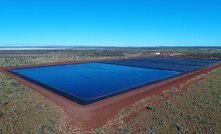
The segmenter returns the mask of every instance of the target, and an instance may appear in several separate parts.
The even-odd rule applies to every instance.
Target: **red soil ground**
[[[7,71],[12,68],[34,67],[39,66],[43,66],[63,64],[77,63],[86,62],[91,62],[91,60],[85,61],[70,61],[51,63],[46,64],[28,65],[13,67],[0,68],[0,71],[12,77],[26,86],[30,88],[35,90],[47,98],[54,101],[58,105],[63,108],[66,113],[71,117],[69,125],[73,125],[85,130],[96,128],[103,125],[107,120],[111,118],[122,109],[127,106],[143,98],[159,94],[168,89],[172,87],[177,86],[194,77],[203,73],[207,73],[207,72],[216,68],[221,67],[221,64],[214,65],[203,69],[192,72],[187,73],[183,75],[172,78],[156,83],[142,87],[108,98],[99,101],[88,105],[80,105],[67,99],[48,90],[38,85],[25,80],[18,76]],[[173,96],[173,95],[165,97],[165,100]],[[108,58],[105,60],[111,60],[114,58]]]

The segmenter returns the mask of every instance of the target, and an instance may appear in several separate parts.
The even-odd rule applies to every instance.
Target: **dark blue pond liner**
[[[15,69],[9,71],[27,80],[37,84],[68,99],[76,102],[83,105],[92,103],[99,100],[127,91],[146,85],[163,80],[183,74],[181,72],[168,70],[164,70],[145,68],[125,66],[111,64],[93,63],[82,63],[78,64],[74,64],[60,65],[40,67],[36,67]]]
[[[146,58],[135,58],[119,60],[102,61],[99,63],[114,64],[128,66],[140,67],[147,68],[151,68],[165,70],[172,70],[186,73],[189,72],[204,68],[206,67],[217,63],[220,62],[219,60],[205,59],[204,60],[200,59],[179,58],[173,58],[155,57],[148,57]]]

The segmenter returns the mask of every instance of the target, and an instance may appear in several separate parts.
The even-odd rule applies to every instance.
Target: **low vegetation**
[[[145,98],[137,102],[132,105],[121,110],[115,117],[110,119],[103,127],[84,132],[78,129],[67,126],[68,118],[64,111],[53,102],[45,98],[35,91],[24,86],[8,76],[0,72],[0,134],[15,133],[25,133],[23,134],[36,133],[40,134],[49,133],[130,133],[166,133],[210,133],[217,134],[221,132],[221,114],[221,106],[220,108],[221,100],[221,68],[212,71],[208,74],[204,74],[199,77],[205,77],[205,79],[190,84],[184,92],[178,96],[172,98],[155,106],[149,105],[148,104],[157,100],[168,94],[172,94],[179,91],[179,87],[175,87],[160,95],[155,96],[152,98]],[[11,56],[7,56],[4,54],[0,59],[0,67],[16,65],[43,63],[58,61],[70,60],[89,59],[109,57],[141,55],[160,51],[165,53],[170,52],[187,53],[192,56],[196,53],[204,53],[204,49],[194,52],[197,50],[189,51],[188,48],[181,50],[181,48],[174,49],[168,48],[168,49],[156,50],[152,49],[148,50],[144,49],[130,50],[119,50],[119,52],[113,54],[113,51],[109,52],[94,50],[85,50],[86,52],[82,50],[73,54],[73,51],[63,53],[60,51],[55,53],[53,52],[41,52],[41,55],[37,54],[26,54],[22,53]],[[145,109],[132,118],[126,119],[128,116],[141,109]],[[212,49],[215,53],[220,53],[215,57],[219,57],[221,50]],[[208,55],[206,56],[211,57],[208,51]],[[94,54],[91,52],[97,52]]]
[[[221,68],[212,71],[208,74],[204,74],[197,77],[205,77],[205,79],[195,82],[191,83],[183,93],[170,99],[166,101],[162,101],[159,105],[149,107],[145,110],[143,110],[128,120],[125,121],[124,118],[136,111],[143,108],[166,94],[171,94],[170,90],[167,92],[156,96],[152,98],[147,98],[143,99],[128,107],[122,110],[113,120],[108,123],[113,124],[117,127],[112,127],[107,125],[102,128],[96,129],[93,131],[96,133],[104,132],[113,133],[141,133],[139,134],[154,133],[204,133],[219,134],[221,131],[221,127],[220,123],[221,119],[221,114],[220,116],[221,108],[220,106],[221,102],[221,85],[219,82],[221,79]],[[180,90],[177,87],[171,90],[175,92]]]

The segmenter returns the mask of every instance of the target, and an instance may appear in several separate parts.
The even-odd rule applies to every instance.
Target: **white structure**
[[[156,52],[155,55],[160,55],[160,52]]]

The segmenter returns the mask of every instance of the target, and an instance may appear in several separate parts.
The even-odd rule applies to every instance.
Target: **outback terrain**
[[[167,90],[163,93],[149,98],[145,98],[136,102],[130,106],[123,109],[116,115],[107,121],[105,125],[99,128],[85,131],[83,131],[73,126],[68,126],[68,115],[58,106],[52,101],[45,98],[40,94],[34,90],[27,88],[10,77],[0,72],[0,134],[22,133],[27,134],[70,133],[137,133],[144,134],[148,133],[152,134],[157,133],[204,133],[219,134],[221,131],[221,82],[221,68],[219,68],[206,73],[202,74],[183,83],[179,86]],[[160,53],[162,55],[179,55],[200,58],[208,58],[217,59],[221,58],[221,48],[107,48],[109,49],[76,50],[0,50],[0,67],[4,67],[11,66],[29,64],[46,63],[60,61],[71,60],[98,59],[110,57],[125,57],[132,56],[155,55]]]

